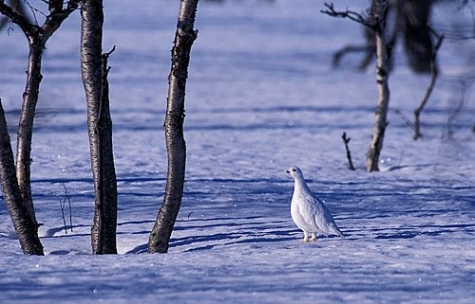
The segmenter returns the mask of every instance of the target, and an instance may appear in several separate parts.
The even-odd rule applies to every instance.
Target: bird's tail
[[[331,228],[334,228],[332,229],[333,234],[340,237],[344,237],[345,236],[341,230],[335,225]]]

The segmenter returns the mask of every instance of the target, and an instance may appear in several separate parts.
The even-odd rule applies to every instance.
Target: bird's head
[[[301,170],[297,167],[290,167],[286,172],[295,179],[303,179],[303,174]]]

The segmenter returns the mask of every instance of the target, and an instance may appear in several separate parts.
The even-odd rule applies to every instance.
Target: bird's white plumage
[[[286,171],[293,177],[295,182],[293,195],[291,203],[291,215],[294,222],[304,233],[304,242],[308,242],[311,234],[311,241],[316,241],[317,234],[343,236],[343,233],[339,229],[336,224],[331,213],[321,200],[315,197],[305,182],[302,172],[298,167],[292,167]]]

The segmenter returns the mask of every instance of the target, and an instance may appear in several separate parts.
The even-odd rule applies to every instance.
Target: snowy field
[[[403,116],[412,120],[412,112],[423,96],[430,77],[413,74],[406,66],[401,45],[396,52],[395,70],[390,79],[391,96],[389,122],[382,155],[381,172],[369,174],[364,171],[365,155],[369,143],[377,94],[373,68],[363,73],[355,71],[359,55],[346,56],[340,69],[331,68],[331,54],[345,44],[362,42],[361,29],[349,21],[333,19],[319,13],[324,1],[309,0],[289,1],[228,0],[222,5],[205,2],[199,4],[196,27],[200,32],[193,47],[186,102],[185,134],[188,152],[185,194],[168,255],[146,255],[146,243],[163,196],[167,165],[162,126],[166,102],[171,49],[179,3],[171,0],[106,1],[104,51],[117,47],[110,59],[111,100],[119,194],[118,244],[119,256],[91,256],[89,232],[93,214],[93,186],[90,169],[84,94],[80,78],[79,47],[79,13],[75,13],[49,41],[43,62],[43,78],[32,153],[32,188],[46,257],[23,256],[4,203],[0,203],[0,303],[383,303],[475,303],[475,174],[473,125],[475,106],[468,85],[463,109],[453,121],[453,140],[448,139],[447,122],[460,100],[460,77],[471,73],[467,66],[473,67],[473,42],[445,41],[440,54],[441,77],[422,117],[423,140],[415,142]],[[284,172],[291,166],[300,166],[311,188],[326,203],[346,238],[323,237],[314,243],[301,243],[302,234],[290,219],[290,203],[294,181]],[[0,33],[0,95],[14,135],[25,78],[27,47],[23,35],[16,26],[13,31]],[[444,30],[466,19],[464,13],[438,7],[433,17]],[[344,131],[352,138],[350,146],[357,171],[348,170],[341,135]],[[69,198],[71,205],[73,230],[65,229],[59,202]],[[336,1],[336,7],[363,10],[367,0]],[[69,211],[66,207],[66,220],[69,225]]]

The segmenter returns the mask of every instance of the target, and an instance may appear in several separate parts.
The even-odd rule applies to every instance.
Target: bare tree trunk
[[[95,197],[95,211],[91,234],[91,242],[93,254],[117,254],[116,237],[117,215],[117,188],[115,168],[113,157],[112,134],[112,123],[109,110],[108,83],[107,78],[108,73],[107,60],[110,53],[102,55],[103,9],[103,0],[83,0],[81,8],[82,21],[81,50],[82,76],[87,99],[88,119],[88,131],[90,144],[91,164],[94,179]]]
[[[378,99],[375,116],[375,121],[372,138],[366,157],[366,167],[368,172],[379,171],[378,164],[381,150],[382,150],[385,131],[388,124],[387,117],[390,95],[388,83],[389,71],[387,48],[385,32],[386,21],[384,17],[384,11],[388,5],[387,0],[373,0],[372,9],[372,13],[375,19],[376,24],[375,25],[377,65],[377,77]]]
[[[34,225],[38,226],[35,215],[31,191],[30,175],[31,153],[31,147],[33,131],[33,126],[36,106],[38,99],[40,83],[42,79],[41,70],[41,64],[43,49],[43,44],[36,35],[29,37],[29,46],[30,48],[28,62],[27,79],[25,91],[23,95],[23,105],[20,117],[18,130],[17,143],[17,158],[16,173],[20,192],[23,202]]]
[[[158,214],[156,221],[149,238],[148,247],[148,253],[166,253],[168,250],[170,237],[179,211],[182,199],[185,174],[186,152],[186,146],[183,133],[185,91],[191,48],[193,43],[197,36],[197,31],[193,30],[194,25],[198,0],[181,0],[180,8],[174,44],[172,51],[172,62],[171,71],[169,77],[169,86],[166,117],[164,125],[165,129],[165,135],[168,157],[168,168],[166,188],[163,202]]]
[[[32,255],[43,255],[43,247],[38,236],[36,223],[33,222],[26,208],[23,203],[16,177],[14,160],[4,112],[0,99],[0,178],[4,196],[4,200],[11,217],[15,230],[19,238],[20,244],[24,253]]]
[[[17,150],[16,179],[7,182],[11,185],[16,184],[13,189],[18,188],[18,192],[21,198],[19,200],[13,190],[12,195],[7,196],[8,202],[12,211],[25,209],[29,219],[22,218],[24,212],[13,212],[11,215],[15,227],[22,227],[32,225],[33,231],[26,229],[17,229],[20,241],[29,239],[32,243],[22,247],[25,254],[43,254],[42,245],[35,242],[38,238],[38,225],[35,215],[31,193],[30,175],[31,147],[35,111],[38,98],[40,83],[42,78],[41,71],[41,61],[46,42],[62,23],[78,6],[79,0],[71,0],[63,10],[63,1],[52,0],[49,6],[50,13],[46,18],[45,23],[41,26],[32,23],[23,15],[21,11],[6,5],[4,1],[0,1],[0,13],[6,16],[13,22],[20,26],[28,40],[29,46],[29,54],[26,87],[23,96],[23,104],[18,129]],[[6,167],[12,169],[8,164],[8,157],[1,159],[6,162]],[[12,178],[10,174],[4,174],[2,178]],[[25,233],[34,233],[25,237]],[[16,223],[17,220],[27,224]]]

